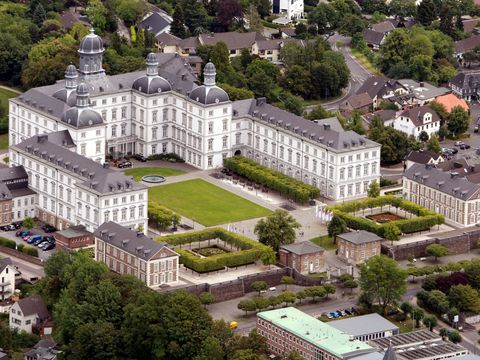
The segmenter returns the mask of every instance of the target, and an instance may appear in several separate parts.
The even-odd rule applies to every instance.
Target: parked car
[[[352,315],[352,312],[348,309],[344,309],[344,311],[347,315],[351,316],[349,315]]]
[[[471,146],[467,144],[463,144],[458,147],[462,150],[466,150],[471,148]]]
[[[50,243],[46,240],[42,240],[42,241],[37,244],[37,245],[39,249],[44,249],[42,248],[46,246]]]
[[[122,162],[121,162],[117,165],[119,169],[120,168],[128,168],[132,167],[132,163],[129,161],[124,161]]]
[[[454,146],[458,147],[462,145],[463,144],[465,143],[462,141],[456,141],[454,144]]]
[[[137,154],[133,156],[133,158],[141,162],[146,162],[147,160],[148,159],[141,154]]]
[[[20,230],[18,231],[17,231],[16,235],[17,237],[21,237],[22,238],[31,234],[32,233],[28,230]]]
[[[55,246],[55,243],[48,242],[47,245],[42,247],[43,252],[44,251],[48,251],[55,248],[56,244]]]
[[[22,238],[24,241],[28,241],[31,236],[33,236],[33,234],[30,234],[29,232],[29,234],[22,237]]]
[[[31,235],[33,236],[29,236],[28,240],[27,238],[27,243],[32,244],[37,241],[42,240],[42,236],[40,235]]]
[[[20,229],[22,227],[23,223],[24,222],[19,221],[21,222],[16,222],[11,224],[16,228],[14,229]]]
[[[40,236],[39,238],[31,243],[32,245],[37,246],[44,241],[44,238]]]
[[[49,233],[57,231],[57,229],[53,226],[49,224],[44,224],[42,227],[43,230],[47,233]]]

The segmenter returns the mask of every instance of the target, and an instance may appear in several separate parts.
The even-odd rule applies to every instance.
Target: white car
[[[270,287],[269,290],[271,291],[275,291],[276,289],[276,287]]]

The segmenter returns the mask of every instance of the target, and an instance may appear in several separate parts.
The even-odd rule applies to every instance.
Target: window
[[[222,147],[223,149],[227,148],[228,137],[226,136],[225,135],[222,139]]]
[[[86,144],[81,144],[81,155],[85,156],[86,152]]]
[[[121,126],[121,136],[125,136],[126,134],[126,123],[122,123]]]
[[[158,111],[156,110],[152,112],[152,122],[155,123],[157,122],[157,119]]]
[[[213,133],[213,122],[209,122],[208,125],[208,132],[209,134]]]
[[[130,210],[130,219],[134,219],[135,217],[135,207],[131,207]]]
[[[127,115],[127,107],[122,107],[121,110],[121,117],[122,119],[126,119]]]
[[[113,125],[111,129],[112,135],[110,136],[115,137],[117,136],[117,126],[115,125]]]
[[[208,139],[208,150],[211,151],[213,150],[213,139]]]
[[[227,131],[228,129],[228,124],[227,120],[223,120],[223,131]]]
[[[98,141],[96,143],[96,154],[100,153],[101,151],[101,143],[102,142]]]
[[[117,118],[117,111],[116,109],[112,109],[112,120],[116,120]]]
[[[213,156],[208,156],[207,161],[208,167],[212,167],[213,163]]]

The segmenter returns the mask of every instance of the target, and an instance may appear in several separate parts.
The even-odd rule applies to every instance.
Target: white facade
[[[303,18],[304,8],[304,4],[303,0],[272,0],[272,12],[276,14],[280,14],[286,16],[288,20],[297,20]]]
[[[11,298],[14,293],[15,289],[15,274],[16,272],[14,266],[8,263],[0,272],[0,304],[5,301]],[[0,265],[1,267],[1,262]]]
[[[28,217],[35,217],[35,194],[30,194],[23,196],[15,197],[12,201],[12,221],[14,222],[21,221]]]
[[[427,112],[418,119],[419,123],[413,120],[407,115],[403,113],[394,120],[393,125],[394,128],[416,138],[417,139],[422,131],[425,131],[429,137],[434,134],[438,133],[440,126],[440,120],[434,120],[432,112]]]

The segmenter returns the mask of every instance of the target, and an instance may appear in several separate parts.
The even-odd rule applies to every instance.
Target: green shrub
[[[233,233],[221,228],[209,228],[204,230],[173,235],[162,237],[158,237],[157,241],[161,242],[163,241],[175,246],[175,250],[180,256],[180,262],[189,268],[201,273],[223,269],[226,267],[236,267],[252,263],[260,259],[264,252],[268,250],[268,247],[260,243],[238,234]],[[190,251],[181,248],[182,245],[209,240],[213,240],[217,238],[242,251],[225,253],[202,258],[196,254]]]
[[[0,237],[0,245],[8,248],[15,249],[16,249],[16,242],[12,240],[6,238]]]
[[[25,246],[22,250],[22,252],[28,255],[35,256],[33,257],[38,257],[38,249],[33,247],[27,246]]]
[[[174,153],[166,153],[162,154],[155,154],[151,155],[146,159],[151,160],[160,160],[176,162],[182,162],[180,163],[186,162],[180,156]]]
[[[235,156],[224,160],[224,166],[239,175],[248,179],[249,180],[262,185],[268,188],[278,191],[282,194],[296,201],[305,202],[312,198],[316,198],[320,196],[320,190],[313,186],[304,183],[289,176],[261,165],[250,159],[240,156]]]

